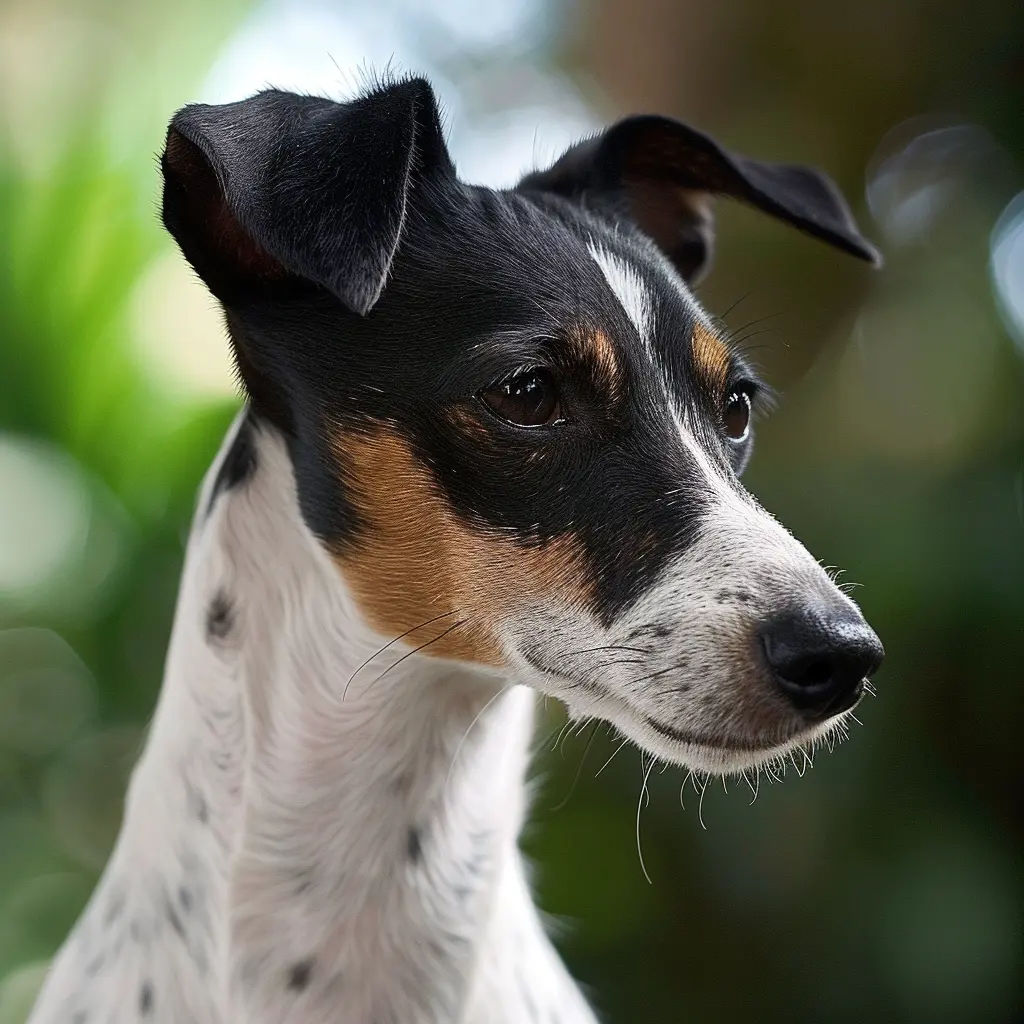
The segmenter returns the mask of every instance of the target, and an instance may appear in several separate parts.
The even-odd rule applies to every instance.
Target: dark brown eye
[[[746,439],[750,431],[751,408],[751,401],[750,396],[746,391],[736,390],[729,395],[725,402],[723,409],[723,424],[727,437],[734,442],[740,442]]]
[[[545,368],[529,368],[517,372],[481,393],[481,398],[496,415],[515,425],[529,427],[548,425],[557,421],[561,415],[558,390],[553,374]]]

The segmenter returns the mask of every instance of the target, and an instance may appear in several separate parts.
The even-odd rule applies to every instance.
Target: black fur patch
[[[142,984],[139,993],[139,999],[138,1003],[140,1016],[145,1017],[150,1016],[153,1010],[155,996],[153,986],[151,982],[147,981]]]
[[[165,901],[164,912],[172,928],[180,939],[185,940],[186,933],[183,921],[178,911],[173,904],[169,897],[165,897]]]
[[[181,886],[178,890],[178,902],[183,912],[187,913],[191,911],[193,904],[193,895],[191,890],[185,886]]]
[[[243,486],[255,474],[257,467],[257,455],[255,433],[257,428],[251,413],[247,413],[240,425],[237,433],[218,470],[210,496],[207,512],[211,511],[221,493]]]
[[[203,825],[207,824],[209,820],[209,806],[205,796],[187,776],[183,781],[186,789],[186,802],[190,814]]]
[[[288,971],[287,989],[298,992],[302,991],[308,986],[315,964],[315,958],[310,957],[294,963]]]
[[[421,832],[417,827],[413,826],[408,830],[407,841],[407,854],[409,859],[412,864],[417,864],[422,858],[423,853]]]
[[[226,593],[222,590],[218,590],[211,600],[207,610],[206,621],[206,634],[208,640],[225,640],[230,633],[234,625],[234,614],[232,602]]]

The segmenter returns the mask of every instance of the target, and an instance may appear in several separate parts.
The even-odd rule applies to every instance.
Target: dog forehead
[[[709,320],[690,290],[652,241],[628,223],[613,223],[586,208],[547,203],[535,197],[474,187],[463,193],[463,200],[447,221],[442,253],[432,253],[443,274],[451,274],[470,287],[488,281],[535,312],[539,306],[554,315],[587,318],[622,344],[629,345],[637,339],[650,341],[657,322],[676,332],[681,328],[689,330],[695,322]]]
[[[427,328],[416,340],[422,347],[438,344],[452,354],[493,334],[497,339],[522,333],[523,338],[559,335],[585,326],[603,331],[613,340],[630,333],[629,319],[588,250],[588,241],[603,225],[591,224],[591,230],[523,196],[474,187],[441,198],[429,217],[417,217],[398,256],[394,272],[383,297],[382,308],[400,331],[410,319]]]
[[[608,288],[618,301],[641,341],[646,354],[656,363],[668,363],[692,369],[697,379],[717,400],[721,400],[733,360],[733,354],[719,327],[703,308],[686,283],[657,251],[640,239],[632,244],[613,246],[606,240],[590,239],[587,246],[590,257],[599,267]]]

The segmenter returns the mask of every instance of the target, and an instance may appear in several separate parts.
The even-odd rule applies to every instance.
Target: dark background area
[[[555,151],[532,134],[539,123],[556,142],[627,112],[653,110],[685,118],[743,153],[827,167],[888,259],[878,274],[747,210],[721,206],[717,268],[700,291],[709,309],[726,317],[781,395],[780,409],[762,424],[748,485],[825,564],[843,566],[889,657],[848,741],[781,786],[762,775],[756,802],[742,781],[698,794],[676,769],[652,774],[639,825],[647,882],[635,840],[642,759],[600,730],[564,736],[556,707],[543,724],[534,815],[526,840],[542,905],[562,920],[562,950],[608,1021],[1008,1022],[1021,1019],[1024,628],[1024,6],[1007,0],[962,4],[654,0],[522,0],[490,8],[465,2],[229,3],[128,4],[122,0],[5,0],[0,5],[0,1024],[22,1022],[46,964],[87,899],[116,834],[124,783],[157,695],[193,495],[236,405],[218,318],[158,226],[156,153],[172,109],[192,99],[235,99],[267,82],[352,92],[360,59],[431,71],[449,108],[455,154],[472,175],[502,168],[507,178]],[[289,82],[306,49],[310,63],[333,57],[327,82]]]

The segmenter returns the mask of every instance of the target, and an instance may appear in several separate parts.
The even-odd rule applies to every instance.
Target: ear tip
[[[873,270],[878,270],[883,269],[885,265],[885,258],[880,249],[871,242],[863,237],[858,240],[858,250],[856,254],[866,262],[870,264]]]
[[[408,72],[401,74],[385,74],[364,94],[364,98],[371,99],[387,96],[408,99],[415,105],[430,105],[437,106],[437,95],[429,80],[422,74]]]

